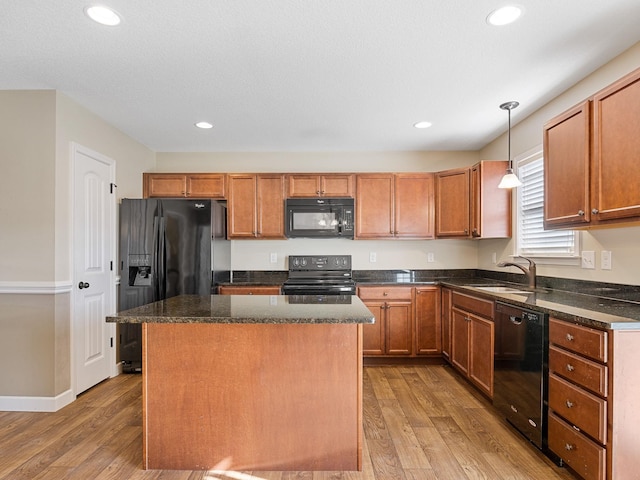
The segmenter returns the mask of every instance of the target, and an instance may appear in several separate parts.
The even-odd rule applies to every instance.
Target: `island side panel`
[[[362,326],[357,324],[174,324],[148,323],[143,328],[143,441],[144,467],[150,469],[201,470],[205,469],[252,470],[360,470],[362,451]]]

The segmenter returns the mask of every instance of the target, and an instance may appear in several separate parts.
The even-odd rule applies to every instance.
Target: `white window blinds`
[[[570,257],[576,255],[576,236],[573,230],[544,230],[543,226],[544,204],[544,176],[542,151],[518,162],[518,176],[524,185],[517,188],[518,194],[518,219],[517,250],[519,255],[537,257]]]

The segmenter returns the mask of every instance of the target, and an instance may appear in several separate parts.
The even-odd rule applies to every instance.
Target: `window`
[[[544,212],[544,175],[543,153],[540,147],[533,151],[516,158],[517,174],[523,185],[517,188],[517,225],[516,254],[529,257],[548,258],[577,258],[579,250],[578,233],[571,230],[544,230],[543,224]]]

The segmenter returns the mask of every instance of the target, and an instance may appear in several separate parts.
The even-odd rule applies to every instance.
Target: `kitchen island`
[[[280,296],[207,296],[183,295],[118,313],[106,319],[112,323],[143,323],[143,468],[148,469],[206,470],[362,470],[362,324],[375,322],[373,315],[355,295],[345,303],[306,303],[314,300]]]

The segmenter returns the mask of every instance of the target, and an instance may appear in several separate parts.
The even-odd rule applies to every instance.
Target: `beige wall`
[[[640,285],[640,250],[637,246],[640,240],[640,227],[627,227],[584,231],[580,233],[582,250],[591,250],[596,252],[596,269],[583,269],[578,265],[560,266],[542,265],[537,269],[540,275],[637,285]],[[542,144],[543,125],[550,119],[591,96],[598,91],[632,71],[640,67],[640,43],[638,43],[526,118],[517,122],[512,129],[512,156],[517,156]],[[513,254],[514,246],[513,241],[482,241],[478,243],[478,267],[498,270],[492,262],[492,255],[495,251],[499,259]],[[481,150],[480,157],[484,159],[494,158],[507,150],[506,135],[502,135]],[[600,270],[600,254],[601,250],[611,250],[613,260],[612,270]]]
[[[71,184],[72,180],[71,141],[112,158],[116,163],[116,182],[119,186],[118,199],[124,196],[141,197],[141,173],[155,167],[155,153],[122,133],[62,94],[52,91],[0,91],[0,223],[2,230],[0,237],[0,364],[0,402],[16,397],[53,399],[72,388],[71,342],[72,334],[72,265]],[[16,290],[23,293],[9,293]]]

